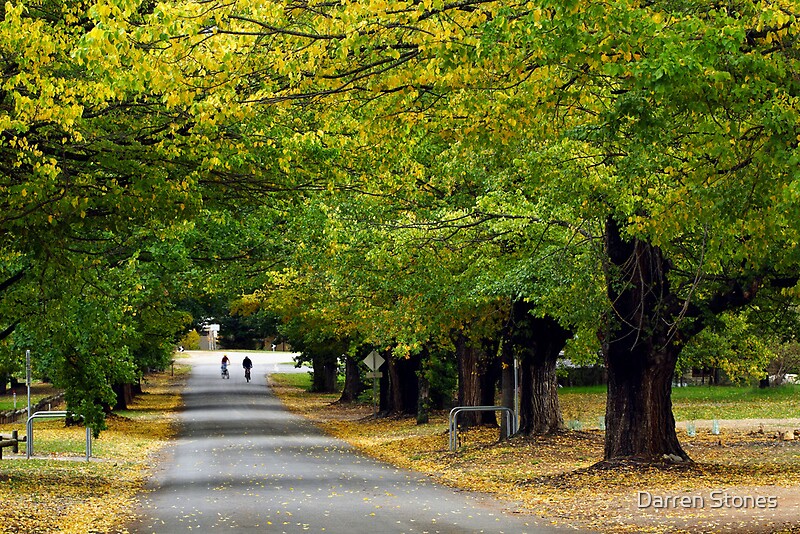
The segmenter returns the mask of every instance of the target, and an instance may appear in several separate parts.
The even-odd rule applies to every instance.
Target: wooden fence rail
[[[9,424],[14,423],[22,419],[26,419],[28,415],[27,406],[27,407],[16,410],[0,413],[0,424]],[[56,394],[57,395],[45,398],[32,406],[32,413],[38,411],[60,405],[63,401],[63,393]]]

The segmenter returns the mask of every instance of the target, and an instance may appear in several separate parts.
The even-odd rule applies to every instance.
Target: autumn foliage
[[[710,421],[698,425],[696,435],[688,436],[684,422],[677,430],[695,463],[683,465],[664,463],[660,465],[623,461],[613,464],[598,463],[603,457],[604,437],[596,424],[585,424],[584,429],[531,438],[519,437],[498,443],[498,429],[485,427],[462,432],[458,453],[449,452],[446,415],[440,414],[428,425],[418,426],[412,418],[372,419],[368,406],[345,408],[331,403],[332,396],[313,395],[275,380],[273,387],[288,408],[310,418],[327,431],[347,441],[365,453],[398,466],[422,472],[451,487],[491,493],[509,510],[528,514],[545,523],[601,532],[798,532],[797,510],[800,505],[795,489],[800,482],[800,444],[797,439],[785,442],[786,432],[800,434],[800,419],[757,419],[725,421],[719,434],[714,434]],[[603,410],[590,395],[567,395],[562,401],[566,412],[572,414]],[[696,506],[645,507],[647,498],[690,498]],[[763,498],[764,507],[743,507],[744,499]],[[691,402],[680,406],[683,417],[693,409]],[[781,400],[774,406],[779,412],[783,405]]]
[[[36,423],[35,458],[26,461],[24,445],[16,458],[6,450],[0,466],[0,531],[11,533],[40,533],[61,532],[79,534],[90,532],[124,532],[137,515],[137,500],[159,452],[176,435],[175,412],[180,405],[180,390],[183,373],[179,371],[178,376],[173,378],[169,373],[148,376],[144,395],[138,397],[126,413],[109,417],[107,430],[93,443],[93,458],[88,462],[83,458],[85,431],[82,427],[65,427],[63,421]],[[24,424],[17,428],[24,434]]]

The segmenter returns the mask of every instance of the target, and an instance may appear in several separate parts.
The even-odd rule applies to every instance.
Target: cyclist
[[[227,355],[226,354],[222,356],[221,365],[221,375],[223,379],[226,378],[230,379],[229,373],[227,368],[230,363],[230,361]]]
[[[247,356],[245,356],[245,357],[242,364],[245,371],[245,377],[248,383],[250,380],[251,376],[250,372],[253,366],[251,359]]]

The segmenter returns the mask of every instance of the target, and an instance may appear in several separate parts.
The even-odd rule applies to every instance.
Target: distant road
[[[286,411],[267,386],[265,376],[274,372],[306,372],[293,367],[291,353],[248,352],[254,363],[251,384],[245,382],[241,362],[246,352],[226,351],[232,361],[231,379],[221,380],[219,365],[223,352],[189,351],[187,360],[193,367],[185,392],[181,436],[160,466],[151,484],[153,491],[143,496],[142,520],[130,527],[131,532],[151,533],[272,532],[317,532],[350,534],[411,533],[509,533],[566,532],[547,526],[536,526],[529,518],[504,512],[501,504],[490,497],[454,490],[435,484],[423,475],[399,469],[365,457],[345,443],[324,434],[311,423]]]

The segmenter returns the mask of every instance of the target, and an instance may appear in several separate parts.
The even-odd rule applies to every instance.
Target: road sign
[[[378,380],[383,374],[377,371],[385,361],[375,350],[372,350],[362,362],[373,372],[367,373],[367,378],[373,378],[373,400],[374,412],[373,416],[377,418],[378,400]]]
[[[374,372],[378,370],[385,361],[374,349],[368,355],[363,361],[363,362],[370,370]]]

